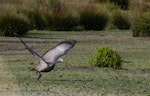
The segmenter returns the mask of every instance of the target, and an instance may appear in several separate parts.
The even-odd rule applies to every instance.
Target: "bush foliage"
[[[19,35],[22,35],[26,33],[28,30],[32,28],[29,22],[25,16],[21,14],[16,15],[14,14],[8,14],[6,15],[1,15],[0,18],[0,35],[5,36],[13,36],[15,32],[16,33]]]
[[[83,25],[86,30],[101,30],[105,29],[106,26],[108,22],[109,18],[109,17],[106,12],[102,11],[103,10],[99,11],[98,9],[94,8],[91,7],[93,6],[88,6],[88,9],[86,6],[85,10],[83,10],[80,14],[80,21],[81,25]]]
[[[67,14],[54,14],[48,17],[47,19],[48,23],[47,22],[48,26],[47,25],[48,29],[52,30],[61,31],[69,31],[73,29],[74,27],[78,25],[78,18],[75,17],[71,15],[66,13]]]
[[[36,11],[35,12],[31,12],[27,15],[31,18],[28,19],[30,19],[30,23],[33,25],[34,29],[41,30],[45,29],[46,25],[44,19],[43,20],[44,15],[43,17],[44,14],[39,13],[41,12]]]
[[[120,8],[125,10],[128,9],[130,0],[108,0],[111,2],[119,6],[120,6]]]
[[[122,60],[120,56],[115,52],[109,48],[107,47],[103,47],[105,48],[99,48],[96,52],[92,57],[89,62],[90,64],[98,67],[107,67],[117,69],[121,69],[122,67]]]
[[[99,30],[108,29],[110,26],[110,29],[116,28],[121,29],[129,29],[130,27],[130,23],[128,18],[133,18],[133,15],[128,14],[131,10],[132,14],[134,14],[146,12],[149,12],[150,5],[150,1],[148,0],[142,0],[142,2],[137,2],[140,0],[129,1],[131,0],[91,0],[85,1],[87,0],[81,0],[79,5],[79,2],[75,0],[70,2],[68,2],[65,0],[30,0],[30,2],[27,0],[4,0],[0,1],[0,9],[2,10],[0,13],[0,35],[8,36],[12,36],[12,33],[16,31],[19,35],[24,34],[31,28],[31,24],[34,29],[43,30],[55,30],[60,31],[81,30]],[[148,26],[149,26],[145,20],[145,18],[148,22],[149,18],[148,20],[149,14],[148,17],[141,16],[137,18],[134,19],[132,23],[132,27],[133,33],[144,32],[148,32],[149,28]],[[138,23],[140,22],[144,22],[146,23]],[[122,11],[118,11],[118,9],[120,10]],[[123,12],[126,11],[128,12]]]
[[[119,29],[123,30],[126,29],[130,29],[130,25],[131,26],[127,12],[122,11],[120,10],[116,10],[115,12],[114,10],[112,17],[112,21],[113,25],[114,25]]]

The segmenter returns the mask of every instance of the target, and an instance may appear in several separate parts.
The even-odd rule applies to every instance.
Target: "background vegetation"
[[[150,8],[150,1],[148,0],[79,0],[46,0],[30,0],[30,2],[27,0],[1,0],[0,3],[0,10],[2,10],[0,13],[0,35],[8,36],[12,36],[12,32],[16,32],[21,35],[26,33],[29,30],[35,29],[40,30],[48,30],[65,31],[76,30],[74,31],[83,30],[98,30],[113,29],[115,28],[123,30],[132,28],[133,33],[133,36],[135,36],[134,34],[147,33],[149,33],[149,22],[144,22],[148,20],[149,20],[150,16],[149,15],[145,18],[141,15],[144,14],[150,14],[149,12]],[[150,35],[145,34],[144,36],[148,36]],[[143,26],[148,26],[145,28],[141,26]],[[138,36],[142,36],[144,35],[136,35]],[[16,21],[13,19],[17,19]],[[142,17],[142,20],[138,20],[141,19]],[[142,23],[137,23],[140,22]],[[19,24],[22,23],[21,25]],[[7,27],[9,26],[10,28]],[[4,30],[7,29],[9,30]],[[137,29],[139,30],[134,30]]]

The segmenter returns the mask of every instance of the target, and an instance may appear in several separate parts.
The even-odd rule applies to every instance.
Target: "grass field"
[[[110,32],[105,31],[101,31],[75,32],[63,32],[33,31],[29,32],[28,37],[30,36],[30,38],[23,38],[24,41],[28,43],[31,47],[41,54],[48,50],[61,41],[68,39],[73,39],[77,40],[77,44],[67,55],[63,57],[64,61],[62,64],[58,64],[53,71],[43,74],[42,78],[38,81],[34,78],[36,77],[35,72],[29,71],[29,67],[33,67],[33,66],[37,65],[35,58],[28,52],[20,42],[18,38],[14,37],[0,37],[0,74],[1,72],[0,79],[0,96],[38,96],[36,95],[45,96],[150,96],[150,38],[137,37],[137,38],[132,37],[131,31],[119,31],[115,30]],[[123,69],[119,70],[104,68],[99,68],[89,65],[88,61],[95,51],[99,48],[105,46],[109,47],[120,54],[123,59]]]

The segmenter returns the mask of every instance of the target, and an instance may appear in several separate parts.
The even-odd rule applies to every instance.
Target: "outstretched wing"
[[[30,47],[23,41],[21,37],[19,37],[19,38],[22,43],[26,48],[26,50],[27,48],[30,53],[31,51],[31,54],[40,60],[41,60],[45,61],[41,55],[40,55]]]
[[[52,65],[56,63],[60,57],[66,54],[67,54],[67,53],[76,43],[76,41],[74,40],[67,40],[69,41],[64,41],[60,43],[55,47],[52,49],[48,51],[43,55],[43,59],[47,62],[49,63],[47,64],[52,64]]]

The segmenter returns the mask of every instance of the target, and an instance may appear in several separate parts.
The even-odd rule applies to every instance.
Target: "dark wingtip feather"
[[[70,39],[63,42],[71,44],[74,46],[75,45],[77,41],[72,39]]]
[[[76,44],[77,41],[75,40],[69,39],[69,42],[73,44],[73,45]]]

